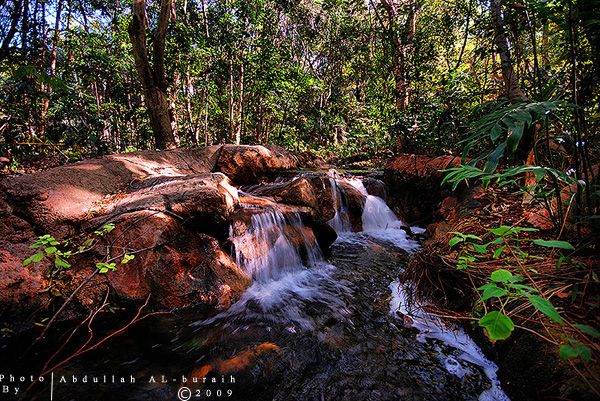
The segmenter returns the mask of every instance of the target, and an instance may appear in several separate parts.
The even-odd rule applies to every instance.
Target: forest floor
[[[600,304],[599,258],[594,253],[592,237],[586,227],[575,227],[565,222],[562,230],[572,238],[576,251],[561,243],[555,243],[568,249],[539,245],[560,236],[548,226],[536,230],[531,223],[540,225],[539,209],[523,203],[523,195],[500,189],[475,188],[460,199],[449,197],[442,202],[439,213],[443,216],[442,221],[430,227],[431,237],[412,260],[408,270],[408,278],[417,283],[423,295],[438,302],[429,306],[430,312],[465,326],[500,367],[499,376],[509,396],[513,399],[560,399],[588,400],[597,399],[600,383],[600,370],[597,364],[600,348],[597,343],[598,311]],[[482,315],[495,310],[510,318],[515,325],[507,340],[499,341],[484,337],[480,322]],[[510,280],[505,281],[493,274],[498,270],[510,272]],[[552,306],[526,294],[532,294],[551,302]],[[554,315],[553,310],[560,312],[560,316]]]

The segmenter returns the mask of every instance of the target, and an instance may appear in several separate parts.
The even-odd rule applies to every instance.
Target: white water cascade
[[[328,175],[332,191],[332,195],[333,205],[335,209],[335,215],[328,223],[338,234],[342,233],[351,232],[351,227],[347,205],[344,201],[344,196],[335,178],[338,174],[335,170],[331,170]]]
[[[347,179],[348,182],[366,197],[362,218],[363,231],[375,231],[391,229],[399,229],[403,224],[394,213],[387,205],[384,200],[376,196],[368,194],[368,193],[362,181],[359,178]]]
[[[331,316],[342,319],[349,313],[343,299],[343,294],[350,291],[344,284],[333,279],[334,266],[324,261],[319,247],[311,231],[303,225],[299,214],[295,213],[284,214],[272,207],[252,215],[246,232],[236,236],[231,229],[231,239],[234,246],[234,252],[238,265],[252,276],[253,284],[244,292],[239,300],[226,311],[214,317],[196,324],[205,325],[221,322],[226,326],[239,325],[244,322],[262,323],[268,326],[275,323],[287,325],[287,331],[310,330],[314,329],[314,318],[307,314],[307,305],[314,302],[325,306]]]
[[[230,229],[230,234],[235,250],[235,255],[237,263],[256,280],[262,281],[279,277],[282,273],[296,269],[304,264],[301,253],[305,255],[306,265],[311,266],[323,259],[320,250],[314,241],[309,240],[302,225],[300,216],[296,213],[291,214],[288,219],[279,211],[273,208],[269,208],[262,212],[253,215],[248,228],[244,234],[237,236]]]

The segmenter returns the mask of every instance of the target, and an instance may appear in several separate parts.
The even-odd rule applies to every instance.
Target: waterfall
[[[362,218],[363,231],[371,231],[386,230],[391,228],[396,229],[400,228],[403,224],[394,213],[387,205],[384,200],[376,196],[368,194],[368,193],[362,181],[358,178],[348,179],[348,182],[363,194],[366,198]]]
[[[272,325],[285,325],[288,331],[304,330],[309,331],[314,329],[316,317],[310,314],[310,304],[321,304],[329,314],[339,320],[344,319],[348,312],[342,295],[350,291],[343,282],[333,279],[332,274],[336,267],[324,262],[320,249],[311,230],[302,224],[301,216],[297,213],[283,213],[272,206],[253,214],[245,231],[236,236],[232,227],[229,234],[234,247],[233,253],[239,266],[252,276],[253,284],[244,292],[239,300],[226,311],[209,319],[193,324],[199,326],[222,322],[225,326],[238,327],[248,324],[265,326],[268,331]]]
[[[334,169],[334,173],[330,172],[329,177],[332,193],[332,199],[335,210],[335,215],[328,223],[338,234],[342,233],[351,232],[351,226],[349,218],[348,209],[342,191],[338,185],[335,177],[337,174]]]
[[[322,259],[320,250],[314,239],[309,237],[298,213],[292,213],[288,219],[279,211],[274,208],[269,208],[264,211],[253,215],[249,226],[244,234],[236,236],[230,228],[230,234],[234,247],[235,256],[237,263],[256,280],[265,280],[278,277],[283,272],[294,270],[304,265],[302,254],[308,266],[313,265]]]

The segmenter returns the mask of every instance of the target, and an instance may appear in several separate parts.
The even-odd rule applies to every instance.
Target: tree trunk
[[[496,48],[500,58],[502,75],[505,86],[504,91],[510,101],[512,102],[519,99],[525,99],[525,95],[519,85],[518,78],[515,72],[511,57],[508,41],[505,30],[504,18],[502,12],[501,0],[491,0],[490,11],[494,27],[495,34],[494,41]]]
[[[164,59],[165,41],[169,21],[173,11],[171,0],[162,0],[157,29],[153,39],[153,66],[150,65],[148,54],[146,31],[147,21],[145,0],[133,0],[133,17],[128,29],[129,36],[132,44],[136,69],[143,87],[146,102],[157,149],[168,149],[177,147],[173,125],[171,106],[168,95],[168,84],[166,80]]]
[[[60,35],[60,23],[63,1],[59,0],[56,9],[54,33],[53,40],[53,44],[50,63],[50,78],[55,78],[58,50],[58,43]],[[38,134],[41,136],[44,135],[47,121],[47,114],[48,112],[50,99],[49,98],[52,92],[52,86],[48,85],[44,85],[45,96],[42,101],[41,120],[41,127]]]
[[[393,0],[382,0],[381,4],[385,10],[387,15],[387,34],[392,56],[392,68],[395,84],[394,95],[396,111],[406,111],[409,104],[409,81],[407,71],[407,62],[410,48],[412,47],[414,38],[416,31],[417,9],[416,4],[412,0],[403,5],[407,8],[406,20],[402,26],[398,24],[399,13],[398,6]],[[385,30],[385,25],[378,13],[377,16]]]
[[[9,51],[9,47],[12,40],[17,31],[19,21],[21,17],[22,5],[22,1],[18,0],[13,2],[13,9],[11,13],[10,20],[10,26],[7,32],[5,37],[0,46],[0,60],[2,60],[8,56]]]

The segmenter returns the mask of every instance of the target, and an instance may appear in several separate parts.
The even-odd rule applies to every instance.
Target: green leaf
[[[489,229],[490,232],[495,235],[501,237],[505,235],[506,233],[510,231],[511,227],[509,226],[500,226],[500,227],[492,229]]]
[[[32,263],[38,263],[42,261],[44,257],[44,253],[43,252],[39,252],[35,254],[26,259],[23,263],[23,267],[25,267]]]
[[[46,254],[50,255],[56,252],[57,248],[53,246],[45,248],[45,250],[44,250]]]
[[[493,254],[493,258],[496,259],[501,255],[504,250],[505,248],[506,250],[506,245],[502,245],[502,246],[495,250]]]
[[[514,324],[511,319],[507,316],[498,311],[491,311],[481,318],[478,323],[480,327],[484,327],[489,338],[493,341],[499,340],[503,340],[509,337],[514,329]]]
[[[504,153],[507,143],[503,142],[498,145],[494,151],[489,154],[488,159],[484,167],[484,172],[489,173],[493,172],[496,168],[498,164],[500,159]]]
[[[554,248],[566,250],[570,250],[574,251],[575,249],[569,242],[557,240],[549,240],[537,239],[533,241],[533,244],[540,246],[552,248]]]
[[[484,290],[482,296],[482,300],[487,300],[491,298],[497,297],[499,298],[503,296],[508,294],[508,291],[495,285],[489,287]]]
[[[487,248],[488,244],[481,245],[477,244],[472,244],[474,250],[479,253],[485,253],[487,252]]]
[[[493,281],[501,283],[505,283],[509,281],[513,275],[512,274],[511,272],[504,269],[499,269],[493,272],[492,272],[490,276]]]
[[[567,344],[560,346],[559,350],[559,354],[561,359],[567,359],[579,357],[583,360],[587,361],[591,360],[591,351],[587,347],[576,341],[571,339],[574,345]]]
[[[553,305],[547,300],[539,296],[530,294],[527,297],[534,307],[545,315],[552,320],[559,324],[564,325],[564,321],[560,316]]]
[[[127,254],[125,254],[121,262],[121,264],[127,264],[127,263],[135,258],[135,255]]]
[[[453,237],[449,242],[449,246],[452,247],[459,243],[463,241],[463,239],[458,237]]]
[[[600,333],[598,330],[591,326],[583,324],[574,324],[572,325],[585,334],[586,334],[594,338],[600,338]]]
[[[67,269],[71,267],[71,265],[59,256],[57,255],[55,255],[55,266],[60,268]]]
[[[517,275],[513,275],[508,281],[511,283],[516,283],[520,282],[524,280],[523,276]]]
[[[521,122],[517,122],[512,128],[506,142],[508,149],[511,154],[514,154],[522,137],[524,130],[524,124]],[[530,113],[525,113],[528,114]]]

